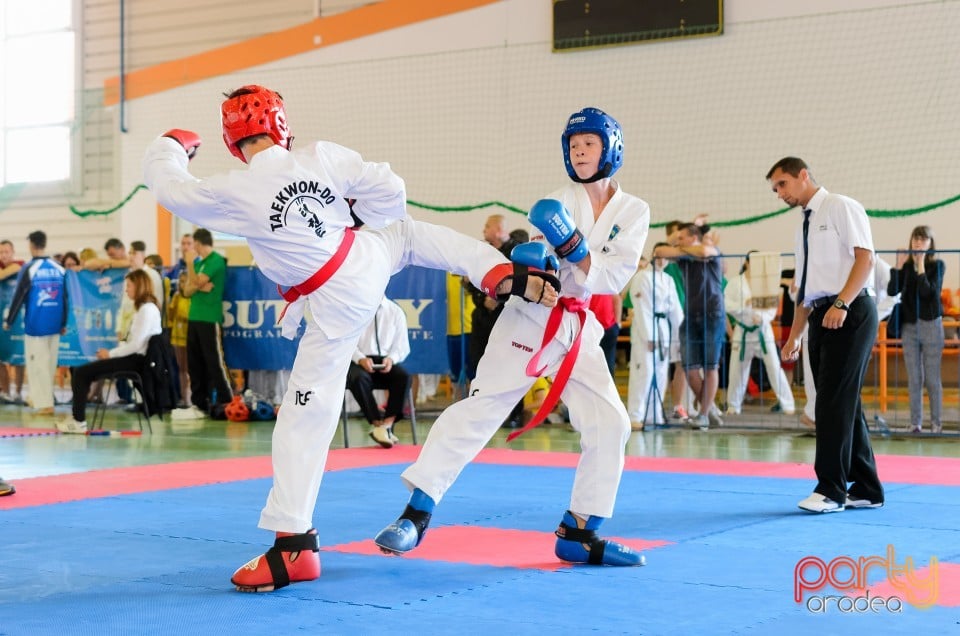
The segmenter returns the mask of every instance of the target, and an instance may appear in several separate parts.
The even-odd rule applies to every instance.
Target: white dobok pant
[[[762,358],[765,371],[782,409],[785,412],[794,412],[795,404],[791,387],[781,366],[777,351],[777,343],[770,323],[762,323],[755,331],[747,332],[738,323],[734,328],[731,344],[729,379],[727,398],[729,410],[740,413],[747,386],[752,358]],[[760,346],[762,336],[764,347]]]
[[[45,336],[24,336],[24,345],[25,363],[29,393],[29,401],[33,408],[38,409],[54,408],[54,396],[53,387],[59,352],[60,334]]]
[[[448,407],[433,425],[417,461],[402,473],[402,478],[410,489],[419,488],[438,503],[467,464],[478,454],[497,431],[508,414],[535,381],[524,373],[528,362],[539,349],[550,309],[537,305],[527,305],[520,299],[510,299],[494,326],[468,397]],[[627,414],[607,366],[606,359],[599,345],[603,330],[589,311],[578,358],[560,398],[568,408],[572,425],[580,434],[581,456],[576,470],[569,509],[581,515],[612,516],[624,462],[624,449],[631,432]],[[558,337],[549,342],[540,361],[547,365],[544,375],[554,376],[571,343],[577,321],[576,314],[566,313]]]

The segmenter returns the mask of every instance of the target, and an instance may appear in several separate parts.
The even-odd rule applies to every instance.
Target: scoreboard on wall
[[[723,0],[553,0],[553,51],[563,51],[612,46],[667,39],[720,35],[723,30]]]

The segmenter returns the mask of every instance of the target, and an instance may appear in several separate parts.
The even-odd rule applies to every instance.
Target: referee
[[[798,504],[801,509],[814,513],[840,512],[847,508],[880,508],[884,501],[884,492],[878,476],[861,400],[863,378],[878,327],[876,306],[866,288],[873,275],[874,256],[871,230],[863,205],[848,197],[830,193],[815,182],[804,160],[794,157],[786,157],[777,162],[766,175],[774,193],[788,205],[802,207],[804,220],[796,236],[796,275],[800,276],[796,312],[789,336],[781,351],[785,360],[796,360],[804,328],[809,323],[808,347],[817,394],[815,470],[818,482],[812,494]]]

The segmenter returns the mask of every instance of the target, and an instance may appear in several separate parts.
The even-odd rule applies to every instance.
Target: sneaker
[[[708,423],[708,427],[722,427],[724,424],[721,414],[718,408],[713,404],[708,411],[707,416]]]
[[[914,425],[911,429],[911,433],[917,434],[922,433],[922,426],[920,425]]]
[[[382,447],[388,449],[393,447],[394,442],[391,438],[389,427],[385,426],[374,426],[369,435],[374,441]]]
[[[843,511],[845,506],[821,494],[815,492],[798,503],[798,507],[803,510],[814,513],[830,513]]]
[[[878,508],[882,508],[885,502],[874,502],[868,499],[859,499],[849,494],[848,493],[845,505],[848,508],[855,509]]]
[[[793,415],[795,411],[792,409],[784,409],[780,402],[775,403],[770,409],[771,413],[778,413],[786,415]]]
[[[671,414],[671,418],[680,420],[684,421],[690,418],[685,408],[681,405],[676,405],[673,409]]]
[[[194,405],[192,405],[186,408],[179,408],[171,410],[171,419],[178,420],[185,420],[206,419],[207,414]]]
[[[942,424],[940,423],[935,423],[937,424],[932,424],[931,431],[934,434],[942,434]]]
[[[710,421],[707,415],[700,415],[694,418],[690,418],[688,421],[691,429],[705,431],[709,429],[710,425]]]
[[[393,430],[392,426],[386,428],[388,428],[388,434],[391,441],[394,445],[398,444],[400,443],[400,439],[395,434]]]
[[[86,434],[88,429],[86,421],[80,422],[75,420],[70,416],[56,422],[55,425],[58,430],[64,433],[77,434]]]

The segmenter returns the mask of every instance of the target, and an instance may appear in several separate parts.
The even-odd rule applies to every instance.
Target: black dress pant
[[[867,499],[876,503],[884,501],[883,487],[879,480],[861,399],[863,380],[878,327],[876,304],[872,297],[861,295],[855,299],[840,330],[822,328],[822,319],[831,305],[826,304],[814,309],[809,316],[808,346],[816,389],[816,447],[815,470],[818,482],[814,491],[840,503],[846,502],[847,492],[859,499]]]
[[[229,375],[224,359],[221,328],[221,324],[188,320],[187,351],[188,372],[191,386],[191,400],[194,406],[205,412],[210,410],[211,405],[229,403],[233,396]]]
[[[145,366],[145,356],[140,354],[133,354],[126,356],[100,360],[71,368],[72,400],[72,412],[74,420],[81,422],[85,421],[85,416],[87,397],[91,384],[97,379],[119,371],[134,371],[141,374]]]
[[[359,405],[364,416],[370,423],[392,417],[397,421],[402,419],[405,400],[410,386],[411,379],[408,372],[400,365],[394,364],[389,372],[383,372],[376,370],[372,373],[368,373],[358,364],[351,362],[347,378],[346,385]],[[373,393],[375,389],[385,390],[389,393],[385,409],[382,414]]]

